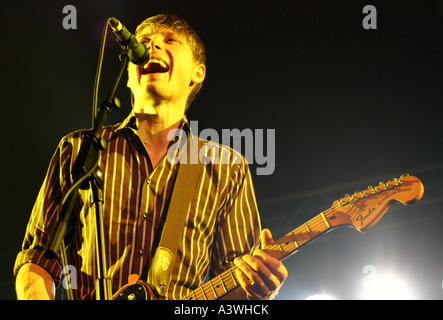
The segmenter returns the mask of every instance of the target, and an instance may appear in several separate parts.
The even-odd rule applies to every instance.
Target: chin
[[[157,114],[157,110],[156,109],[152,103],[144,103],[137,105],[136,103],[133,107],[133,112],[139,114]]]

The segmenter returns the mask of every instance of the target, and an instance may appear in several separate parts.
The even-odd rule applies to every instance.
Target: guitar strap
[[[190,143],[198,144],[198,137],[194,136],[188,136],[186,140],[185,148],[183,155],[188,157],[186,163],[180,163],[177,175],[172,192],[172,194],[164,223],[157,233],[157,239],[160,232],[161,237],[156,250],[153,258],[150,264],[148,263],[149,272],[148,275],[148,283],[160,296],[165,297],[170,281],[178,246],[182,239],[185,226],[185,220],[196,187],[198,182],[199,172],[201,166],[199,163],[195,164],[190,163],[189,149]]]

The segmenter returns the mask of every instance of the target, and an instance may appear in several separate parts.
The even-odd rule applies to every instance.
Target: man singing
[[[166,213],[180,164],[171,162],[167,155],[171,146],[177,142],[167,138],[171,132],[184,132],[178,139],[192,138],[185,112],[202,86],[206,74],[205,49],[199,37],[183,19],[167,14],[148,18],[137,27],[135,37],[149,50],[150,60],[145,66],[137,66],[131,63],[128,67],[128,85],[133,95],[133,110],[121,124],[103,127],[101,135],[108,143],[106,150],[100,153],[99,165],[104,173],[104,213],[105,245],[109,277],[112,281],[112,291],[115,292],[127,283],[129,274],[142,275],[155,252],[155,241],[162,217]],[[262,231],[251,177],[245,157],[224,145],[217,145],[219,158],[230,161],[209,161],[201,163],[196,190],[190,204],[183,207],[186,217],[178,247],[171,277],[165,295],[165,299],[179,299],[202,284],[207,276],[212,278],[237,265],[235,274],[239,285],[230,298],[268,299],[274,296],[288,275],[284,265],[258,248],[261,239],[262,248],[272,242],[272,236],[268,229]],[[84,129],[67,135],[62,139],[51,160],[48,171],[35,203],[26,231],[22,249],[17,256],[14,268],[17,299],[54,299],[56,286],[60,281],[62,267],[58,259],[46,259],[44,251],[50,232],[57,220],[60,201],[72,183],[71,170],[79,150]],[[73,215],[76,221],[64,240],[68,246],[68,262],[76,269],[76,286],[73,291],[75,299],[94,299],[96,282],[95,217],[90,190],[81,190]]]

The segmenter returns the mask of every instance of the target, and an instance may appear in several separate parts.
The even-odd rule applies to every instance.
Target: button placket
[[[150,233],[149,235],[150,225],[152,222],[152,195],[151,188],[152,178],[148,177],[142,187],[142,193],[140,201],[139,212],[139,217],[138,228],[135,246],[138,255],[142,260],[144,257],[150,249],[145,246],[149,241]]]

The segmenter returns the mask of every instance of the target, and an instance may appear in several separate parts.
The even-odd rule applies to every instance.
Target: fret
[[[236,287],[238,286],[235,276],[233,273],[233,270],[231,269],[229,269],[229,272],[231,276],[235,286]]]
[[[286,255],[281,245],[279,244],[281,243],[277,243],[279,249],[284,259],[286,256]]]
[[[196,291],[192,291],[193,296],[195,300],[198,300],[196,295],[195,292]]]
[[[226,294],[228,291],[222,277],[221,276],[220,274],[219,276],[220,280],[222,285],[225,292]]]
[[[322,217],[325,224],[328,229],[330,228],[330,225],[325,216],[323,213],[320,213],[321,217]]]
[[[208,299],[205,292],[204,288],[202,285],[201,290],[202,291],[204,298],[204,300],[208,300]]]
[[[312,239],[313,237],[313,236],[309,227],[307,223],[304,224],[309,233],[311,237]]]
[[[216,299],[217,297],[218,299],[218,296],[211,280],[209,280],[210,285],[212,289],[213,293]]]
[[[297,247],[299,247],[299,244],[298,244],[294,234],[292,231],[290,233],[292,237],[292,239],[294,243],[296,246]]]

